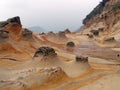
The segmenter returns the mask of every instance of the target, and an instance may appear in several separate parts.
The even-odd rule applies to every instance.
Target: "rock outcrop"
[[[91,13],[87,15],[85,19],[84,18],[83,23],[86,29],[91,28],[91,29],[96,28],[101,29],[98,31],[106,31],[110,32],[116,29],[113,28],[116,27],[119,23],[120,18],[119,14],[120,8],[119,10],[120,2],[119,0],[102,0],[99,5],[95,8],[94,9]]]
[[[17,17],[10,18],[6,21],[9,23],[17,23],[21,25],[20,17],[19,16],[15,16]]]
[[[107,2],[111,0],[102,0],[102,2],[100,2],[98,6],[96,6],[92,12],[86,16],[87,17],[83,20],[83,24],[88,25],[88,21],[93,18],[93,17],[102,13]]]
[[[19,16],[15,16],[17,17],[10,18],[5,21],[0,22],[0,28],[2,28],[11,23],[16,23],[21,25],[20,17]]]
[[[10,38],[14,39],[19,37],[20,34],[22,30],[22,25],[21,24],[20,17],[16,16],[17,17],[9,18],[8,20],[1,22],[0,23],[1,28],[6,30],[9,31],[10,35],[9,33],[10,37]]]

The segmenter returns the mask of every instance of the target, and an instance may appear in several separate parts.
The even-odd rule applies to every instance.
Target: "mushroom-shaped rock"
[[[48,55],[54,56],[52,55],[56,56],[58,54],[56,54],[54,49],[50,47],[46,47],[44,46],[39,48],[38,48],[34,55],[34,57],[45,56],[50,56]]]
[[[70,41],[72,42],[68,42],[66,46],[69,47],[75,47],[75,46],[74,42]]]
[[[76,56],[76,62],[84,62],[82,63],[88,62],[88,57],[78,56]]]
[[[8,38],[9,36],[8,37],[9,32],[5,30],[0,30],[0,38],[5,39],[3,38]]]
[[[93,35],[98,36],[99,35],[99,31],[95,30],[93,30],[90,31]]]
[[[2,21],[1,23],[0,21],[0,28],[4,27],[8,24],[10,24],[6,21]]]
[[[22,36],[25,38],[30,39],[32,38],[32,31],[29,30],[25,28],[22,32]]]
[[[15,16],[17,17],[10,18],[6,21],[9,23],[17,23],[21,25],[20,17],[19,16]]]

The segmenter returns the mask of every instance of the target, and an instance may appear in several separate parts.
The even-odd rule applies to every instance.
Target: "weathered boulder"
[[[75,47],[75,46],[74,42],[70,41],[72,42],[68,42],[66,46],[69,47]]]
[[[34,57],[44,56],[55,55],[56,56],[58,54],[56,54],[54,49],[50,47],[43,46],[43,47],[38,48],[34,55]]]
[[[21,25],[20,17],[18,16],[15,17],[7,19],[7,22],[10,23],[17,23]]]
[[[76,62],[84,62],[82,63],[88,62],[88,57],[78,56],[76,56]]]
[[[25,28],[22,32],[22,36],[25,38],[29,39],[32,38],[32,31],[29,30]]]
[[[9,32],[5,30],[0,30],[0,38],[5,39],[3,38],[8,38],[9,36],[9,34],[8,36]]]

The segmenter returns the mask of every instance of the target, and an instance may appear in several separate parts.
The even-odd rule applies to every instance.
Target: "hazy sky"
[[[82,21],[89,12],[102,0],[1,0],[0,3],[0,21],[5,20],[8,18],[16,16],[20,16],[21,18],[22,24],[24,27],[39,26],[45,29],[50,31],[53,30],[53,31],[64,30],[66,28],[70,28],[68,29],[74,30],[78,29],[81,25]]]

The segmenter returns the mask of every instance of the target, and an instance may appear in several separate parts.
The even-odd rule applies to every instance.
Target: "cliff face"
[[[104,30],[112,30],[114,26],[115,27],[119,22],[120,18],[120,0],[104,0],[101,2],[100,3],[89,15],[85,16],[87,17],[83,20],[83,24],[84,24],[86,28],[93,28],[91,27],[98,28],[104,28]]]

